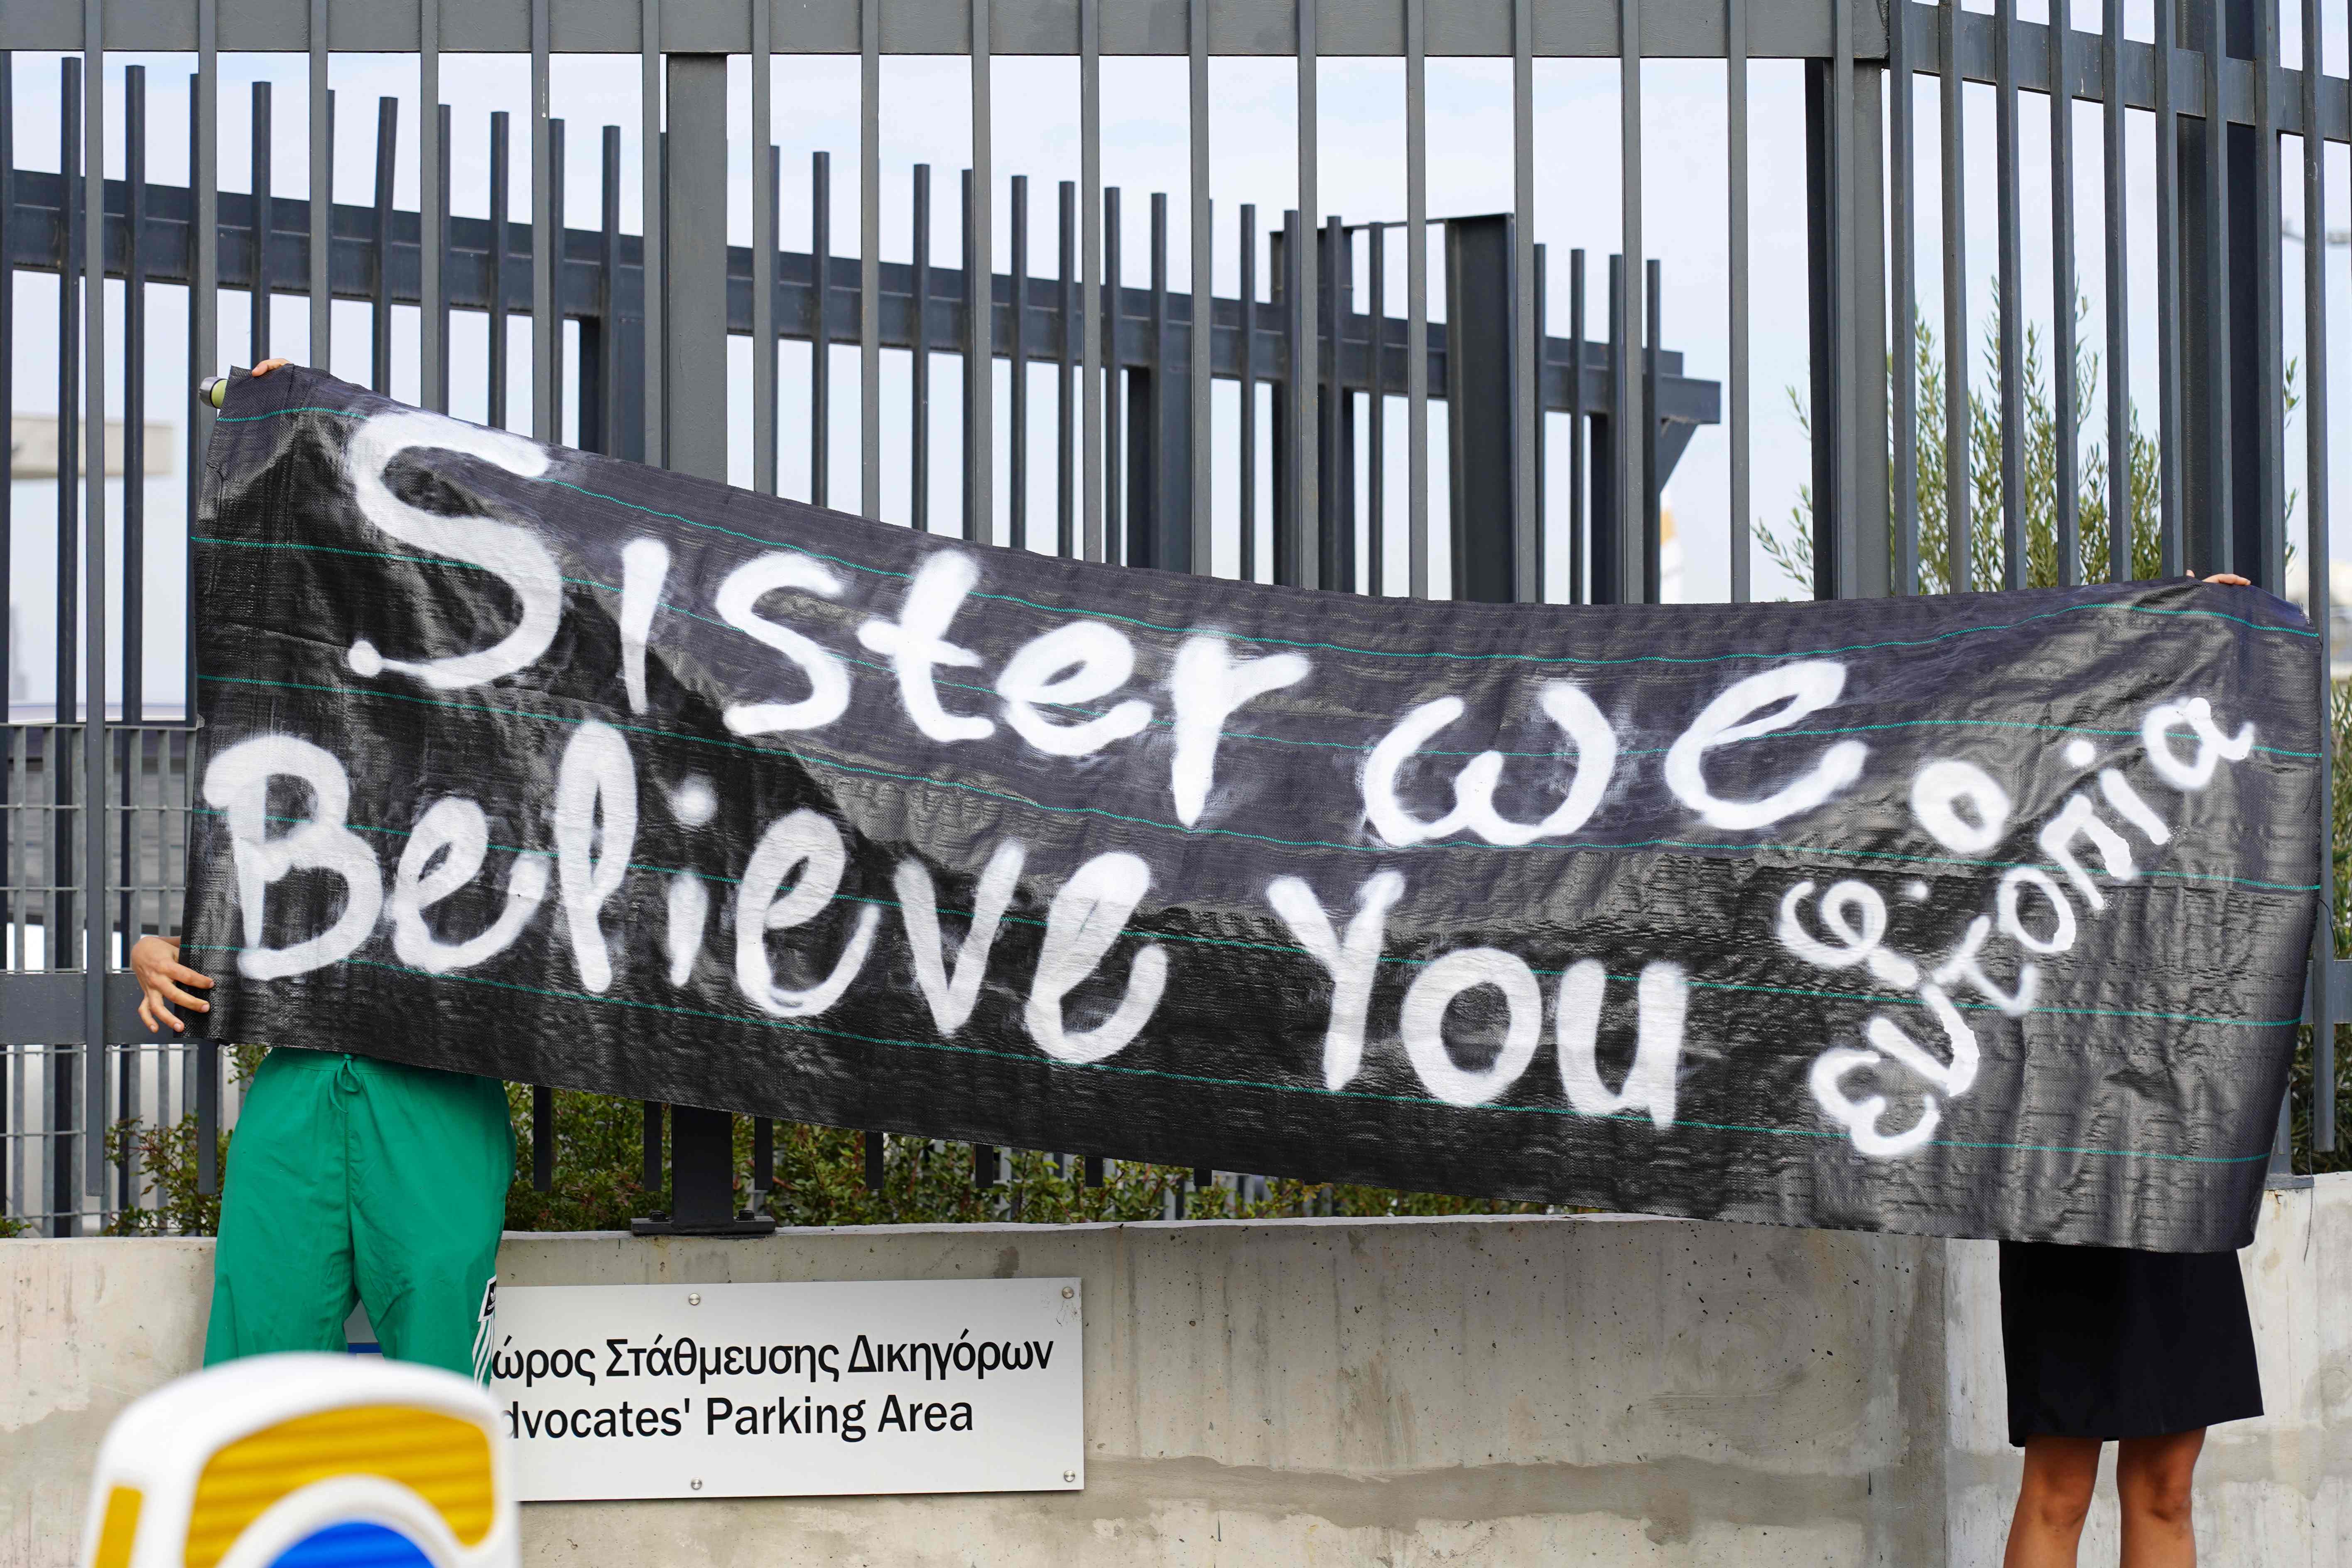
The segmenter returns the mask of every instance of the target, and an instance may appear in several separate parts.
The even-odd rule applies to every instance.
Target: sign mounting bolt
[[[698,1292],[688,1295],[688,1305],[692,1306],[698,1306],[701,1301],[701,1296]]]
[[[1066,1300],[1073,1299],[1075,1294],[1074,1287],[1065,1286],[1061,1291],[1062,1298]]]

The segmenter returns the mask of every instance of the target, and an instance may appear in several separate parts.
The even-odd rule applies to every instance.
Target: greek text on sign
[[[499,1296],[489,1388],[512,1439],[518,1492],[522,1501],[1079,1489],[1084,1482],[1081,1296],[1076,1279],[869,1282],[504,1288]]]

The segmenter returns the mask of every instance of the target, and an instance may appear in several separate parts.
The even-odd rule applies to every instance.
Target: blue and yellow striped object
[[[516,1510],[493,1407],[478,1385],[437,1369],[349,1356],[288,1354],[238,1360],[183,1379],[138,1401],[117,1420],[101,1449],[86,1527],[82,1568],[509,1568],[518,1562]]]

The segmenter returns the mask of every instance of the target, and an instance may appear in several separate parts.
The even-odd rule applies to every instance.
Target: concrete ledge
[[[749,1529],[771,1563],[1365,1563],[1478,1550],[1484,1561],[1795,1562],[1926,1562],[1940,1542],[1940,1452],[1911,1444],[1907,1428],[1938,1413],[1907,1408],[1905,1390],[1933,1401],[1943,1364],[1940,1247],[1916,1240],[1662,1221],[1471,1218],[1448,1220],[848,1228],[786,1233],[762,1243],[513,1237],[501,1260],[514,1284],[1079,1275],[1085,1280],[1089,1488],[1082,1495],[782,1501],[707,1517],[624,1504],[533,1509],[543,1561],[614,1562],[614,1543],[719,1559]]]
[[[1989,1564],[1996,1562],[2017,1465],[2002,1440],[1997,1295],[1990,1245],[1605,1216],[1047,1226],[864,1227],[783,1232],[762,1241],[637,1240],[616,1234],[508,1237],[500,1273],[511,1284],[1079,1276],[1085,1279],[1089,1488],[1083,1493],[646,1504],[534,1505],[524,1518],[533,1563],[1117,1564],[1460,1563]],[[210,1275],[210,1244],[191,1239],[0,1243],[0,1568],[70,1563],[88,1464],[106,1424],[130,1398],[196,1363]],[[2351,1178],[2324,1178],[2311,1192],[2274,1194],[2247,1263],[2273,1415],[2215,1434],[2200,1500],[2204,1562],[2343,1568],[2352,1493]],[[2084,1562],[2113,1561],[2111,1502],[2090,1543]]]

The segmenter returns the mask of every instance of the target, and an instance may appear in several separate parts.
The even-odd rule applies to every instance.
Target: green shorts
[[[495,1263],[514,1165],[514,1142],[504,1089],[497,1080],[325,1052],[280,1047],[266,1056],[245,1098],[232,1141],[215,1258],[215,1282],[205,1353],[205,1364],[275,1351],[345,1351],[344,1325],[355,1301],[364,1304],[384,1354],[484,1380],[488,1363]]]

